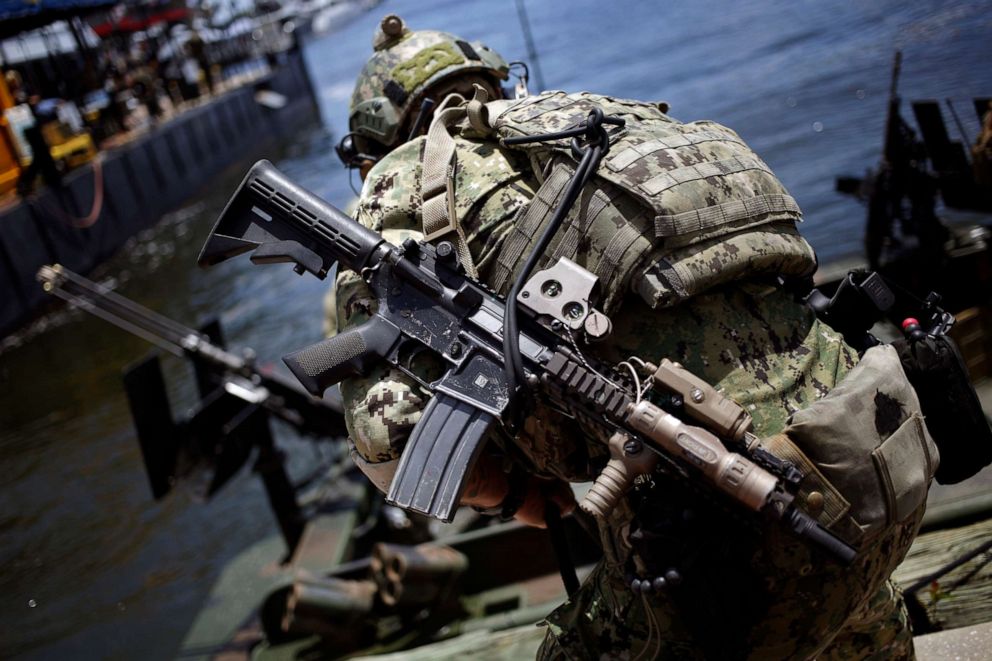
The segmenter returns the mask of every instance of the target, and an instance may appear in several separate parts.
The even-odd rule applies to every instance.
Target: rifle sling
[[[432,123],[428,133],[422,163],[421,191],[423,228],[426,242],[433,242],[452,233],[460,261],[471,278],[478,278],[477,272],[463,228],[460,224],[455,206],[455,174],[457,169],[456,146],[448,127],[466,117],[466,109],[462,107],[447,107],[438,113]]]

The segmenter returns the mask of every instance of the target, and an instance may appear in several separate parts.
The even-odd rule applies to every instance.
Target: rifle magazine
[[[404,450],[386,500],[389,504],[448,522],[452,521],[468,477],[481,450],[488,430],[495,421],[495,416],[442,393],[435,393],[413,431]]]

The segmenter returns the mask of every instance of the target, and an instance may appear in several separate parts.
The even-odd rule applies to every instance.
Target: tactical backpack
[[[669,307],[721,284],[756,276],[809,276],[816,268],[815,254],[796,229],[801,210],[765,163],[730,129],[709,121],[682,123],[667,116],[663,106],[584,93],[549,92],[520,101],[471,102],[439,111],[429,133],[422,159],[423,224],[427,241],[455,232],[462,261],[472,273],[473,266],[458,215],[467,205],[454,183],[457,164],[453,132],[467,138],[497,138],[504,148],[524,153],[540,185],[532,200],[517,213],[486,284],[505,294],[575,171],[576,161],[566,140],[509,146],[506,139],[552,133],[581,124],[594,107],[624,120],[624,127],[609,129],[610,150],[545,252],[540,269],[566,256],[597,276],[602,286],[601,308],[610,315],[627,291],[635,291],[653,308]],[[792,416],[784,432],[760,442],[766,450],[799,466],[806,475],[799,493],[811,515],[855,545],[918,512],[940,459],[923,422],[919,402],[891,346],[871,350],[834,391]],[[491,189],[501,185],[498,175],[485,184]]]
[[[424,153],[422,184],[424,227],[429,240],[458,228],[453,178],[455,151],[451,131],[466,137],[508,138],[553,132],[582,122],[594,106],[625,121],[624,127],[610,131],[610,150],[552,243],[539,268],[566,256],[599,277],[604,295],[601,305],[608,315],[630,289],[637,291],[651,307],[668,307],[719,284],[754,275],[807,276],[816,269],[815,255],[794,225],[802,218],[799,207],[766,165],[732,130],[710,121],[682,123],[664,114],[665,106],[583,93],[548,92],[519,101],[474,102],[439,112],[430,131]],[[514,221],[511,235],[503,242],[490,285],[505,294],[576,168],[567,140],[507,147],[525,154],[540,185],[533,200]]]

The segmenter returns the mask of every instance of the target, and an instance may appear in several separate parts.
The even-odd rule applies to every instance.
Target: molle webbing
[[[799,207],[763,161],[732,130],[712,122],[681,123],[665,115],[656,105],[583,93],[548,92],[514,104],[489,109],[490,126],[501,139],[547,134],[576,126],[594,106],[626,120],[624,128],[610,131],[610,150],[547,251],[547,261],[567,256],[598,276],[607,299],[600,303],[606,312],[633,288],[653,307],[674,305],[693,295],[732,280],[763,275],[806,275],[816,267],[813,251],[793,229],[802,216]],[[515,228],[499,252],[494,288],[504,291],[561,194],[563,166],[574,170],[574,158],[566,140],[515,145],[503,143],[504,148],[521,151],[544,170],[550,164],[552,174],[528,209],[516,216]]]
[[[642,232],[634,225],[629,223],[622,226],[611,238],[595,271],[602,282],[609,282],[619,269],[622,259],[643,236]],[[614,293],[610,291],[608,295]]]
[[[622,279],[630,269],[632,256],[643,254],[650,245],[648,235],[644,228],[649,227],[650,216],[644,208],[628,202],[636,211],[629,219],[614,205],[624,196],[623,191],[604,181],[601,186],[586,188],[542,259],[540,265],[552,264],[561,257],[577,260],[603,283],[611,283]],[[536,237],[542,233],[574,171],[570,164],[561,159],[557,162],[529,205],[518,215],[501,247],[493,273],[488,280],[494,290],[504,293],[528,256]],[[588,239],[590,232],[598,223],[600,227],[610,227],[609,237],[602,239],[597,250],[591,251],[583,247],[583,241]],[[613,286],[602,288],[602,308],[608,309],[623,296],[624,290]]]
[[[759,170],[771,174],[770,168],[755,156],[735,156],[727,159],[683,167],[669,170],[638,184],[638,188],[650,196],[655,196],[678,185],[718,176],[723,176],[753,170]]]
[[[505,292],[516,270],[521,266],[528,247],[536,240],[546,222],[550,217],[575,169],[564,166],[555,167],[536,193],[534,198],[517,218],[503,244],[489,284],[496,292]]]
[[[577,207],[583,210],[581,217],[562,228],[562,236],[555,247],[552,255],[548,262],[553,263],[557,262],[560,257],[573,258],[578,252],[580,239],[596,221],[600,213],[604,211],[612,201],[610,196],[601,188],[589,191],[584,191],[577,203]]]
[[[769,214],[785,212],[797,214],[801,213],[799,206],[791,196],[783,194],[766,194],[758,196],[725,202],[700,209],[695,209],[672,215],[659,215],[655,217],[655,234],[659,238],[689,234],[709,230],[720,226],[738,222],[751,218],[757,219]]]
[[[675,149],[686,146],[700,144],[711,141],[725,141],[743,144],[741,140],[725,132],[720,131],[700,130],[692,133],[671,135],[664,138],[659,138],[633,145],[604,160],[604,165],[614,171],[619,172],[634,164],[640,158],[664,149]]]

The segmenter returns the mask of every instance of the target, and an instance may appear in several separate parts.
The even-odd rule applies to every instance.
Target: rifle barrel
[[[37,275],[46,292],[55,295],[120,328],[144,339],[179,357],[186,355],[190,346],[197,344],[197,340],[205,340],[201,334],[118,294],[108,287],[87,279],[57,264],[53,266],[42,266]]]

